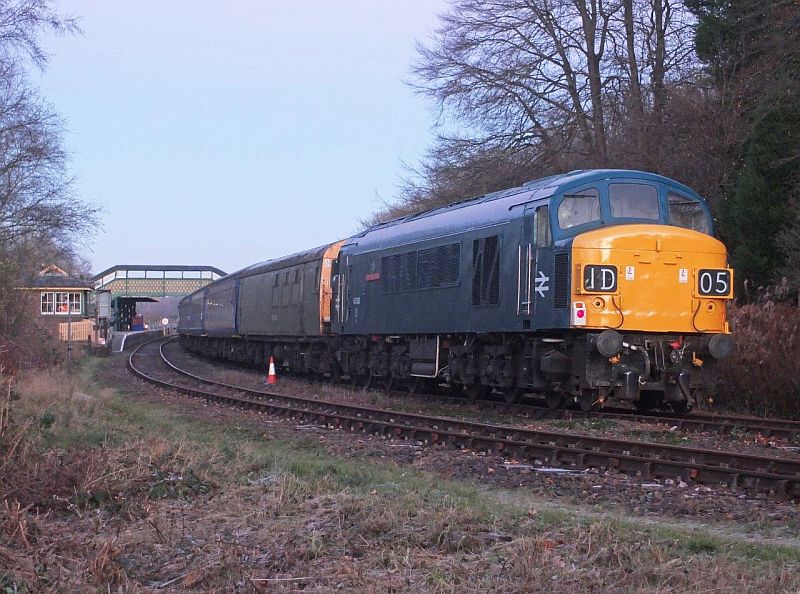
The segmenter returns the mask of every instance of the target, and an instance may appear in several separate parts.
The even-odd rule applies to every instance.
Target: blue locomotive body
[[[514,188],[377,225],[349,239],[232,274],[182,301],[180,330],[188,347],[208,354],[259,363],[271,355],[287,368],[392,385],[396,380],[413,385],[446,381],[476,397],[498,388],[514,401],[527,390],[554,394],[553,404],[574,397],[590,407],[614,395],[622,400],[664,402],[691,404],[696,390],[708,386],[711,373],[702,374],[699,353],[715,352],[719,359],[730,349],[730,340],[712,337],[728,335],[724,303],[733,293],[721,289],[733,284],[724,247],[712,237],[709,208],[694,191],[670,179],[638,171],[594,170],[549,177]]]

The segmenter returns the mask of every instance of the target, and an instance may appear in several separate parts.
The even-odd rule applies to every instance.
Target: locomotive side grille
[[[417,253],[414,251],[401,254],[397,254],[383,257],[381,264],[381,277],[383,281],[383,292],[396,292],[416,289],[417,283]]]
[[[554,272],[554,307],[560,309],[567,308],[569,304],[569,254],[565,253],[559,253],[555,255]]]
[[[382,292],[390,293],[449,286],[458,284],[460,277],[461,243],[455,243],[441,246],[382,257],[380,277],[382,281]]]
[[[430,288],[458,284],[460,275],[460,265],[461,243],[456,243],[437,247],[420,250],[418,254],[418,278],[419,288]]]

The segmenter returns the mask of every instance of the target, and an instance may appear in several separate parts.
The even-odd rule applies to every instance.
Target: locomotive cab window
[[[566,195],[558,207],[558,222],[561,229],[567,229],[595,221],[599,221],[601,217],[600,199],[598,190],[594,188],[591,188]]]
[[[654,186],[642,184],[609,184],[609,197],[612,216],[616,218],[659,220],[658,193]]]
[[[706,213],[698,201],[670,191],[667,196],[670,222],[674,225],[704,233],[709,234],[710,230]]]

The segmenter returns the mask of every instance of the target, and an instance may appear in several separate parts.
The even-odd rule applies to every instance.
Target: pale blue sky
[[[157,1],[60,0],[60,11],[81,17],[82,35],[46,39],[52,58],[39,83],[45,96],[66,121],[66,145],[72,155],[78,195],[103,207],[103,226],[90,245],[93,272],[118,263],[210,264],[231,271],[262,260],[332,241],[358,230],[358,222],[379,207],[375,195],[394,197],[404,162],[416,163],[432,140],[432,106],[407,87],[416,39],[426,40],[436,26],[436,15],[447,8],[444,0],[365,0]]]

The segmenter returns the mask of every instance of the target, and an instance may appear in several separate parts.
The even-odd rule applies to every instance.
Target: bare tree
[[[94,209],[74,197],[71,191],[71,181],[66,172],[67,159],[60,134],[61,122],[24,82],[11,64],[0,66],[0,243],[11,244],[28,235],[45,233],[52,236],[78,232],[94,222]]]
[[[55,3],[50,0],[0,0],[0,55],[4,61],[18,64],[23,61],[29,60],[36,66],[41,68],[47,63],[49,56],[41,44],[41,33],[47,31],[63,34],[79,32],[77,19],[60,13],[54,7]]]
[[[49,0],[0,0],[0,346],[7,352],[19,352],[22,344],[40,344],[31,335],[33,328],[23,292],[15,290],[20,280],[31,273],[45,259],[81,266],[75,247],[96,222],[97,210],[75,196],[68,170],[68,158],[61,135],[62,123],[51,107],[37,93],[26,77],[26,68],[43,68],[49,58],[40,40],[44,31],[61,33],[77,31],[76,20],[58,14]]]
[[[27,80],[24,68],[27,63],[43,68],[48,57],[39,39],[46,29],[60,33],[77,31],[76,20],[57,14],[49,0],[0,0],[0,247],[6,253],[34,237],[50,238],[56,244],[69,246],[69,238],[91,227],[95,221],[96,210],[74,196],[67,169],[68,159],[61,136],[62,123],[51,107],[39,97]]]
[[[428,44],[418,44],[418,58],[413,67],[416,90],[436,101],[438,112],[436,144],[400,189],[400,200],[375,215],[380,219],[488,191],[531,178],[577,168],[619,166],[667,173],[682,169],[695,156],[690,152],[675,152],[667,141],[687,131],[670,120],[677,110],[687,108],[690,99],[707,98],[707,85],[700,84],[692,37],[695,20],[680,0],[452,0],[450,10],[441,17],[441,24]]]
[[[472,142],[509,151],[533,149],[544,158],[548,152],[569,153],[591,166],[604,167],[615,161],[620,151],[610,143],[609,123],[633,122],[640,161],[649,159],[654,146],[647,140],[659,136],[667,99],[666,85],[684,79],[695,65],[691,49],[691,15],[675,0],[454,0],[431,44],[418,46],[419,58],[414,68],[418,91],[437,100],[445,129],[449,123],[447,116],[468,125]]]

